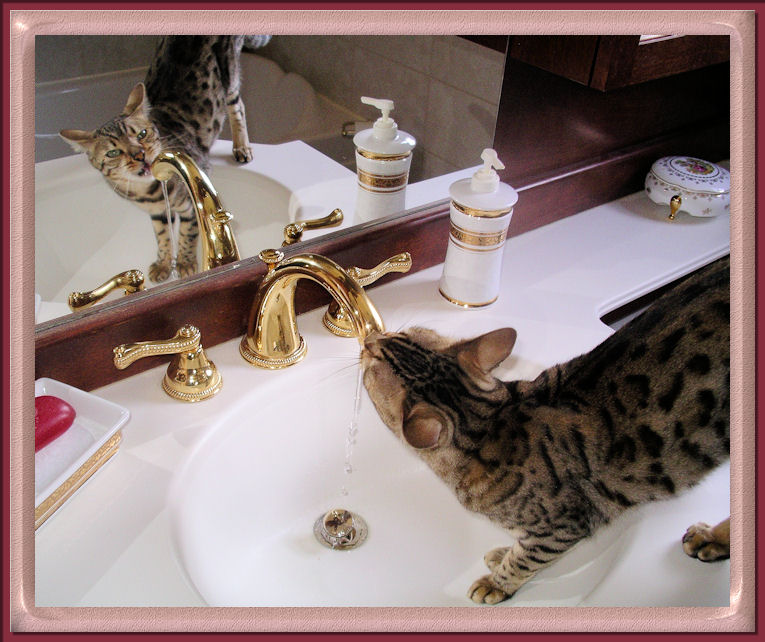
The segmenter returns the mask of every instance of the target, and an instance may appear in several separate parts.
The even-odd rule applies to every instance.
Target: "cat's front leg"
[[[488,552],[484,557],[484,562],[492,573],[476,580],[468,590],[468,595],[475,603],[495,604],[511,597],[533,574],[525,574],[525,565],[518,566],[518,557],[524,555],[525,550],[521,544],[517,542],[514,546],[498,548]]]
[[[495,604],[513,596],[518,589],[535,576],[537,572],[555,560],[572,546],[579,537],[567,533],[565,537],[548,539],[519,539],[513,546],[494,549],[484,556],[484,560],[491,573],[476,580],[469,589],[468,596],[476,603]]]
[[[197,245],[199,230],[196,217],[193,212],[186,212],[184,215],[190,218],[180,220],[179,227],[179,235],[176,268],[180,277],[191,275],[197,273]]]
[[[230,99],[227,96],[227,105],[229,121],[232,133],[233,143],[233,154],[236,161],[240,163],[246,163],[252,161],[252,153],[249,141],[245,113],[245,108],[241,96],[237,94],[235,97]],[[228,102],[230,100],[234,102]]]
[[[161,215],[151,217],[157,243],[157,260],[149,266],[148,274],[151,281],[155,283],[159,283],[168,279],[170,275],[172,267],[172,262],[171,243],[168,231],[168,225]]]

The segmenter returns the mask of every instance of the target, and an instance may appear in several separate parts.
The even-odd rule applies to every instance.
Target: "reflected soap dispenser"
[[[405,210],[405,193],[413,151],[416,144],[415,138],[409,134],[399,130],[395,121],[389,116],[394,107],[393,101],[386,99],[377,99],[363,96],[361,102],[375,107],[381,110],[382,116],[376,120],[372,127],[359,132],[354,136],[353,141],[356,148],[355,154],[358,184],[356,208],[356,221],[367,221]]]
[[[450,231],[439,291],[446,300],[465,309],[482,307],[493,303],[499,296],[502,259],[506,235],[518,194],[511,186],[501,182],[495,169],[505,169],[494,149],[484,149],[481,155],[484,165],[472,177],[457,181],[450,186]]]

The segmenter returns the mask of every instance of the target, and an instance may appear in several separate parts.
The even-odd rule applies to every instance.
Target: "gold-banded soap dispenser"
[[[505,169],[494,149],[484,149],[481,155],[484,165],[469,178],[457,181],[450,186],[450,230],[446,255],[439,290],[443,297],[451,303],[467,309],[486,306],[497,300],[500,290],[500,281],[503,253],[508,228],[518,196],[517,192],[510,186],[500,181],[496,169]]]
[[[361,102],[375,107],[382,112],[382,116],[375,121],[373,127],[358,132],[353,139],[356,150],[355,154],[358,184],[355,217],[355,221],[364,222],[405,210],[405,190],[407,186],[413,151],[417,140],[411,135],[398,129],[397,123],[389,116],[394,107],[393,100],[372,98],[363,96]]]

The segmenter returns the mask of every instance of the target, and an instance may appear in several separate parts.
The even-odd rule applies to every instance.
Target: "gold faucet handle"
[[[194,325],[183,325],[174,336],[169,339],[139,342],[119,345],[113,349],[115,367],[123,370],[140,358],[159,355],[176,355],[169,365],[162,383],[163,390],[174,399],[190,402],[201,401],[214,395],[222,388],[222,377],[213,362],[207,359],[201,344],[201,332]]]
[[[407,251],[393,256],[385,260],[373,268],[367,269],[352,267],[345,270],[360,286],[365,287],[376,281],[384,275],[393,272],[405,273],[409,271],[412,263],[411,256]],[[334,299],[328,307],[323,318],[323,324],[329,331],[338,336],[348,338],[354,337],[353,326],[346,312]]]
[[[322,218],[300,221],[288,224],[284,229],[284,240],[281,247],[290,245],[300,241],[305,230],[310,230],[337,226],[341,224],[344,218],[342,210],[337,208],[329,214]]]
[[[134,269],[117,274],[93,290],[85,292],[71,292],[68,298],[68,305],[73,312],[79,310],[92,306],[114,290],[120,288],[124,289],[124,294],[127,295],[144,289],[144,275],[140,270]]]

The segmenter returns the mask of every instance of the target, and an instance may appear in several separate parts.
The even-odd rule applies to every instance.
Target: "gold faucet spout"
[[[249,315],[247,331],[240,345],[240,353],[251,364],[266,368],[281,368],[294,364],[305,355],[305,344],[298,331],[294,302],[295,289],[299,280],[307,278],[323,286],[348,314],[349,320],[360,343],[372,332],[384,332],[384,324],[379,313],[361,285],[340,266],[329,258],[313,254],[300,254],[284,260],[283,253],[277,250],[265,250],[258,256],[268,264],[269,269],[258,289]]]
[[[209,178],[184,151],[167,151],[160,154],[151,165],[152,172],[155,178],[165,182],[176,176],[181,178],[189,190],[195,210],[199,227],[203,253],[202,260],[202,269],[206,270],[239,260],[239,252],[230,223],[233,217],[223,206],[217,193]]]

